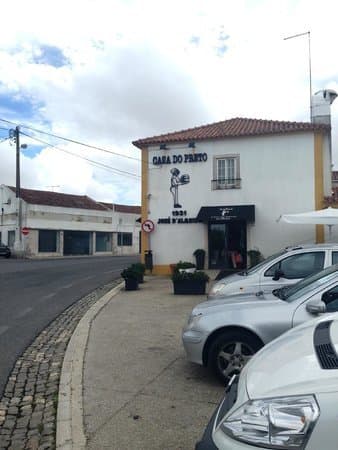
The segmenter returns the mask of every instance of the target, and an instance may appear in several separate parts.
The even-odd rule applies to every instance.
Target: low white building
[[[170,272],[169,265],[181,260],[194,262],[193,252],[197,249],[204,249],[206,253],[206,268],[233,268],[233,252],[240,253],[241,266],[246,267],[248,250],[258,250],[266,257],[285,246],[305,242],[324,242],[324,226],[293,226],[278,221],[281,214],[303,212],[323,208],[324,196],[331,196],[331,136],[329,120],[331,97],[331,91],[322,91],[316,95],[325,106],[311,123],[305,123],[237,118],[190,129],[138,140],[133,143],[142,151],[142,221],[151,220],[155,229],[150,233],[142,231],[142,256],[148,249],[153,253],[154,273],[163,274]]]
[[[25,189],[20,189],[20,199],[16,197],[16,188],[4,185],[0,186],[0,205],[1,209],[0,224],[0,241],[8,245],[14,252],[30,257],[38,257],[76,255],[129,255],[139,253],[140,245],[140,224],[138,220],[140,216],[140,206],[134,206],[96,202],[87,196],[72,195],[54,192]]]

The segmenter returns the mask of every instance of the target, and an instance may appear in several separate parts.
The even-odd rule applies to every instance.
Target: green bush
[[[195,280],[206,281],[206,283],[209,279],[209,277],[204,271],[186,272],[185,271],[179,272],[179,271],[175,271],[171,277],[173,281],[187,280],[191,280],[191,281]]]
[[[176,265],[174,272],[179,272],[180,269],[185,269],[196,268],[196,265],[190,262],[187,262],[179,261]]]
[[[141,274],[142,275],[146,274],[145,273],[146,267],[144,264],[140,263],[135,263],[131,265],[131,269]]]
[[[132,267],[129,267],[125,269],[121,272],[121,277],[125,279],[138,279],[139,277],[139,272],[135,271]]]

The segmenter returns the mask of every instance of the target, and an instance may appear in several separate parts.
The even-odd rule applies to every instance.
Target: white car
[[[249,450],[272,449],[325,450],[337,450],[338,446],[338,333],[338,312],[303,324],[284,334],[272,342],[255,355],[242,371],[238,381],[233,382],[224,399],[215,412],[201,440],[196,446],[196,450]]]
[[[338,263],[338,244],[329,244],[302,245],[294,247],[288,247],[273,255],[257,265],[249,269],[225,277],[218,281],[212,286],[208,295],[208,299],[218,299],[229,295],[240,294],[270,293],[274,290],[295,283],[300,280],[331,265]]]

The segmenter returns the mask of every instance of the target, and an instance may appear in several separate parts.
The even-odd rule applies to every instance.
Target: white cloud
[[[279,2],[264,0],[211,1],[195,0],[164,2],[156,0],[108,0],[73,2],[62,0],[54,4],[40,0],[30,1],[14,0],[2,9],[3,17],[10,17],[14,10],[20,11],[15,21],[3,21],[0,42],[0,68],[2,75],[0,91],[29,99],[38,106],[33,117],[24,118],[37,128],[45,127],[47,122],[52,132],[100,146],[139,159],[139,152],[130,143],[134,139],[237,116],[289,120],[309,120],[309,82],[307,36],[284,42],[283,37],[311,30],[313,91],[328,87],[338,89],[338,62],[332,55],[331,48],[337,37],[335,21],[337,6],[329,0],[320,2],[299,0]],[[22,157],[22,181],[28,187],[45,188],[49,185],[60,185],[63,192],[85,193],[97,199],[133,203],[140,203],[140,180],[115,174],[47,147],[33,158]],[[67,145],[67,149],[108,165],[139,175],[139,162],[72,145]],[[34,63],[33,56],[39,54],[41,46],[57,46],[70,63],[60,68]],[[3,156],[0,167],[0,182],[14,184],[13,152],[2,144],[1,149]],[[338,106],[333,104],[333,133],[335,137],[338,121]],[[333,155],[338,163],[337,143],[334,138]],[[7,114],[6,105],[0,105],[1,114]],[[229,36],[226,40],[220,41],[220,36]]]

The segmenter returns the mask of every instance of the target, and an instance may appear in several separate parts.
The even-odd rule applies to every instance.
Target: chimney
[[[312,97],[312,105],[311,118],[313,123],[320,124],[324,124],[331,125],[331,118],[330,107],[331,105],[338,95],[334,90],[330,89],[326,89],[316,92]]]

